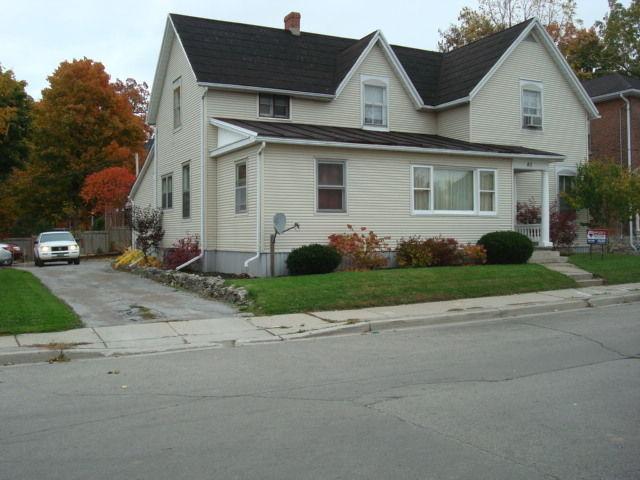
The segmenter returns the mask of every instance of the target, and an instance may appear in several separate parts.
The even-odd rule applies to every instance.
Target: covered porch
[[[513,167],[514,176],[513,181],[513,206],[514,230],[526,236],[540,248],[549,248],[553,246],[550,237],[550,178],[549,180],[550,169],[548,161],[534,160],[513,160]],[[517,213],[517,209],[518,199],[524,196],[528,198],[534,198],[540,209],[540,217],[539,222],[524,224],[518,222]],[[525,182],[518,182],[518,175],[526,175],[535,179],[529,179]],[[526,192],[518,191],[518,183],[522,184],[520,188]],[[535,172],[539,175],[530,175]]]

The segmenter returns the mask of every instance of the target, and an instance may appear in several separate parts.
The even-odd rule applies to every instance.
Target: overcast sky
[[[476,0],[396,0],[392,1],[368,0],[349,1],[345,0],[225,0],[151,0],[145,1],[99,0],[0,0],[0,64],[15,71],[17,78],[28,81],[28,92],[39,99],[41,89],[47,86],[47,78],[61,61],[84,57],[103,62],[114,79],[132,77],[139,81],[152,82],[166,16],[170,12],[281,28],[286,13],[296,10],[302,13],[301,27],[303,31],[358,38],[380,28],[390,43],[426,49],[437,49],[438,29],[443,29],[456,20],[459,11],[464,5],[475,6]],[[578,15],[588,26],[606,13],[607,0],[578,0]]]

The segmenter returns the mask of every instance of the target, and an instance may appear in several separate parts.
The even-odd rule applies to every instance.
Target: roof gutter
[[[640,96],[640,89],[627,89],[617,92],[615,92],[592,97],[592,102],[599,102],[613,99],[622,98],[622,95],[629,96]]]
[[[266,146],[266,142],[263,141],[257,151],[256,158],[256,254],[244,262],[244,268],[248,269],[249,264],[258,259],[261,252],[261,221],[262,211],[261,192],[262,174],[261,167],[263,152]]]
[[[625,97],[623,93],[620,93],[619,96],[626,104],[626,115],[627,137],[627,157],[628,169],[630,173],[632,170],[632,152],[631,148],[632,144],[631,135],[631,108],[630,101]],[[634,241],[633,219],[631,217],[629,220],[629,243],[631,248],[635,251],[637,251]]]

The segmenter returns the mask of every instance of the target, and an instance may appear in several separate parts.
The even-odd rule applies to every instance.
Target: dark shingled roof
[[[492,154],[500,154],[552,156],[562,157],[562,155],[523,147],[489,144],[473,143],[436,135],[400,132],[375,131],[352,128],[266,121],[243,120],[223,118],[216,119],[254,132],[263,137],[271,137],[287,139],[321,141],[373,145],[410,147],[453,150],[463,152],[474,152]]]
[[[632,89],[640,90],[640,78],[629,77],[618,73],[616,73],[581,82],[591,98]]]
[[[172,14],[171,18],[199,82],[267,88],[332,95],[375,34],[374,32],[359,40],[303,32],[300,36],[293,35],[283,29],[265,27]],[[528,20],[508,29],[447,53],[443,53],[397,46],[391,46],[426,105],[435,105],[465,97],[486,74],[532,20]]]

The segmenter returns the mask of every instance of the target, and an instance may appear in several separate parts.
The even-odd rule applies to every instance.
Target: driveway
[[[49,264],[39,269],[32,264],[27,264],[23,267],[35,275],[56,295],[62,299],[78,313],[86,326],[93,327],[176,320],[207,319],[232,316],[237,313],[236,309],[224,303],[203,298],[191,293],[175,289],[132,274],[116,271],[111,268],[109,261],[101,260],[85,260],[79,265]]]

